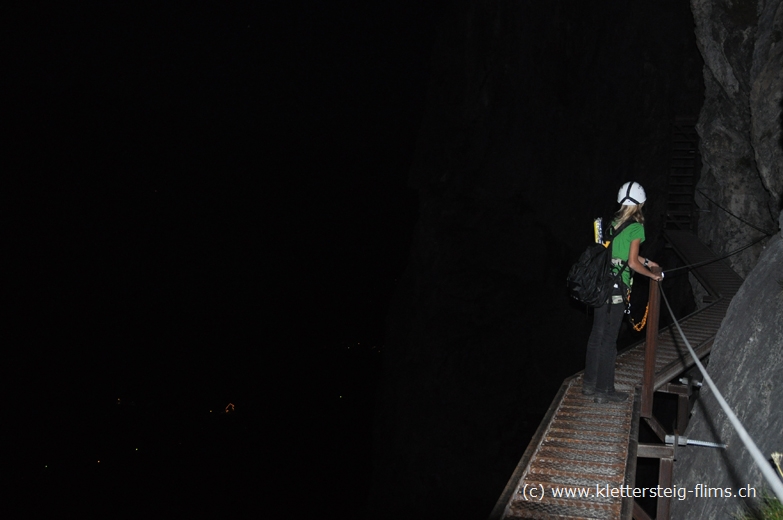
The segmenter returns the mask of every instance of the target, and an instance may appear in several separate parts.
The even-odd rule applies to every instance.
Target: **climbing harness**
[[[634,323],[633,319],[630,315],[630,303],[626,309],[626,313],[627,313],[632,326],[635,331],[640,332],[645,327],[648,315],[649,309],[649,301],[648,301],[643,318],[639,323]]]
[[[630,302],[631,290],[632,289],[628,288],[627,293],[625,300],[627,304],[625,311],[632,326],[635,331],[640,332],[645,327],[648,315],[649,309],[649,299],[646,306],[644,315],[639,323],[635,323],[631,315],[631,304]]]

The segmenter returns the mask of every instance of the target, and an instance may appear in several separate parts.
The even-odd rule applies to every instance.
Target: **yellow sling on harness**
[[[633,321],[629,313],[629,319],[635,331],[639,332],[645,327],[647,319],[649,308],[649,301],[648,301],[643,318],[638,324]],[[627,301],[630,302],[630,290],[629,289],[627,297]]]

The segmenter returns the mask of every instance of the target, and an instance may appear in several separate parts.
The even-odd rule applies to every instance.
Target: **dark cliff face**
[[[704,0],[692,0],[699,47],[704,56],[705,102],[699,120],[704,168],[699,186],[706,196],[696,196],[702,209],[699,236],[719,252],[731,251],[769,233],[774,235],[730,260],[735,270],[748,277],[733,301],[717,335],[707,369],[719,389],[765,457],[780,449],[783,414],[780,407],[783,367],[781,363],[783,299],[780,268],[783,263],[783,241],[777,230],[783,223],[783,212],[779,212],[783,193],[783,149],[781,113],[783,94],[783,2],[776,0],[760,5]],[[765,482],[710,390],[703,390],[686,435],[692,438],[729,444],[727,450],[682,449],[675,466],[675,484],[690,488],[699,483],[717,488],[753,486],[760,493]],[[758,500],[724,499],[673,501],[672,518],[728,518],[747,507],[757,507]],[[743,218],[744,222],[722,210],[718,205]]]
[[[627,180],[639,180],[647,190],[647,238],[642,253],[666,262],[660,239],[673,116],[698,113],[702,95],[701,60],[693,37],[693,21],[687,6],[679,2],[526,3],[496,1],[454,4],[444,21],[435,47],[427,113],[421,131],[410,183],[419,193],[420,212],[408,266],[391,307],[375,437],[374,482],[369,508],[371,518],[476,518],[489,513],[562,379],[584,368],[584,346],[591,327],[583,309],[571,304],[564,292],[565,272],[591,237],[591,218],[614,211],[617,188]],[[643,296],[645,280],[638,280],[637,296]],[[690,291],[684,277],[675,287]]]
[[[783,359],[780,354],[783,347],[783,288],[780,271],[783,260],[783,236],[777,234],[769,242],[737,295],[733,298],[722,326],[717,335],[707,368],[716,385],[766,459],[770,459],[772,453],[781,451],[780,433],[783,429],[783,413],[779,405],[783,400]],[[675,485],[691,489],[700,483],[709,487],[736,490],[750,486],[756,490],[756,496],[747,500],[734,496],[723,499],[705,498],[672,502],[672,518],[728,518],[744,509],[758,507],[763,488],[769,488],[756,465],[710,389],[705,386],[695,406],[692,420],[685,434],[692,439],[728,444],[725,450],[694,447],[689,446],[679,451],[675,466]]]
[[[783,150],[780,119],[783,78],[783,46],[780,42],[782,37],[783,13],[780,1],[765,2],[758,10],[754,3],[710,0],[693,0],[692,5],[699,48],[704,58],[705,103],[699,118],[698,130],[701,136],[703,169],[696,199],[701,209],[699,236],[718,253],[732,251],[763,235],[762,231],[773,232],[783,197]],[[763,243],[729,259],[733,268],[743,276],[747,275],[759,256]],[[745,223],[726,212],[743,217]]]

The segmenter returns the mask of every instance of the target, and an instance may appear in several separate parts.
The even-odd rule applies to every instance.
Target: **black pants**
[[[615,304],[609,303],[594,309],[594,318],[592,331],[587,344],[586,365],[583,381],[585,387],[594,387],[598,393],[610,393],[614,391],[615,365],[617,350],[616,345],[625,307],[623,303]],[[621,295],[619,289],[615,289],[614,295]]]

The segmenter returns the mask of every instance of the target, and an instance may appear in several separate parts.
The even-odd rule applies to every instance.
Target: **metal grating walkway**
[[[642,382],[645,342],[639,342],[618,355],[616,367],[616,387],[631,394],[632,398],[623,403],[599,404],[581,394],[582,372],[565,380],[490,516],[490,520],[511,519],[626,519],[631,517],[631,503],[619,497],[605,496],[595,491],[634,485],[635,445],[638,436],[639,406],[638,387]],[[700,357],[707,355],[732,297],[743,281],[723,260],[691,271],[715,300],[711,305],[679,321],[681,326]],[[672,326],[659,330],[656,363],[655,390],[692,366],[687,350]],[[688,265],[716,258],[715,254],[688,231],[666,231],[667,239]],[[555,498],[552,493],[554,487],[584,488],[591,496]]]

